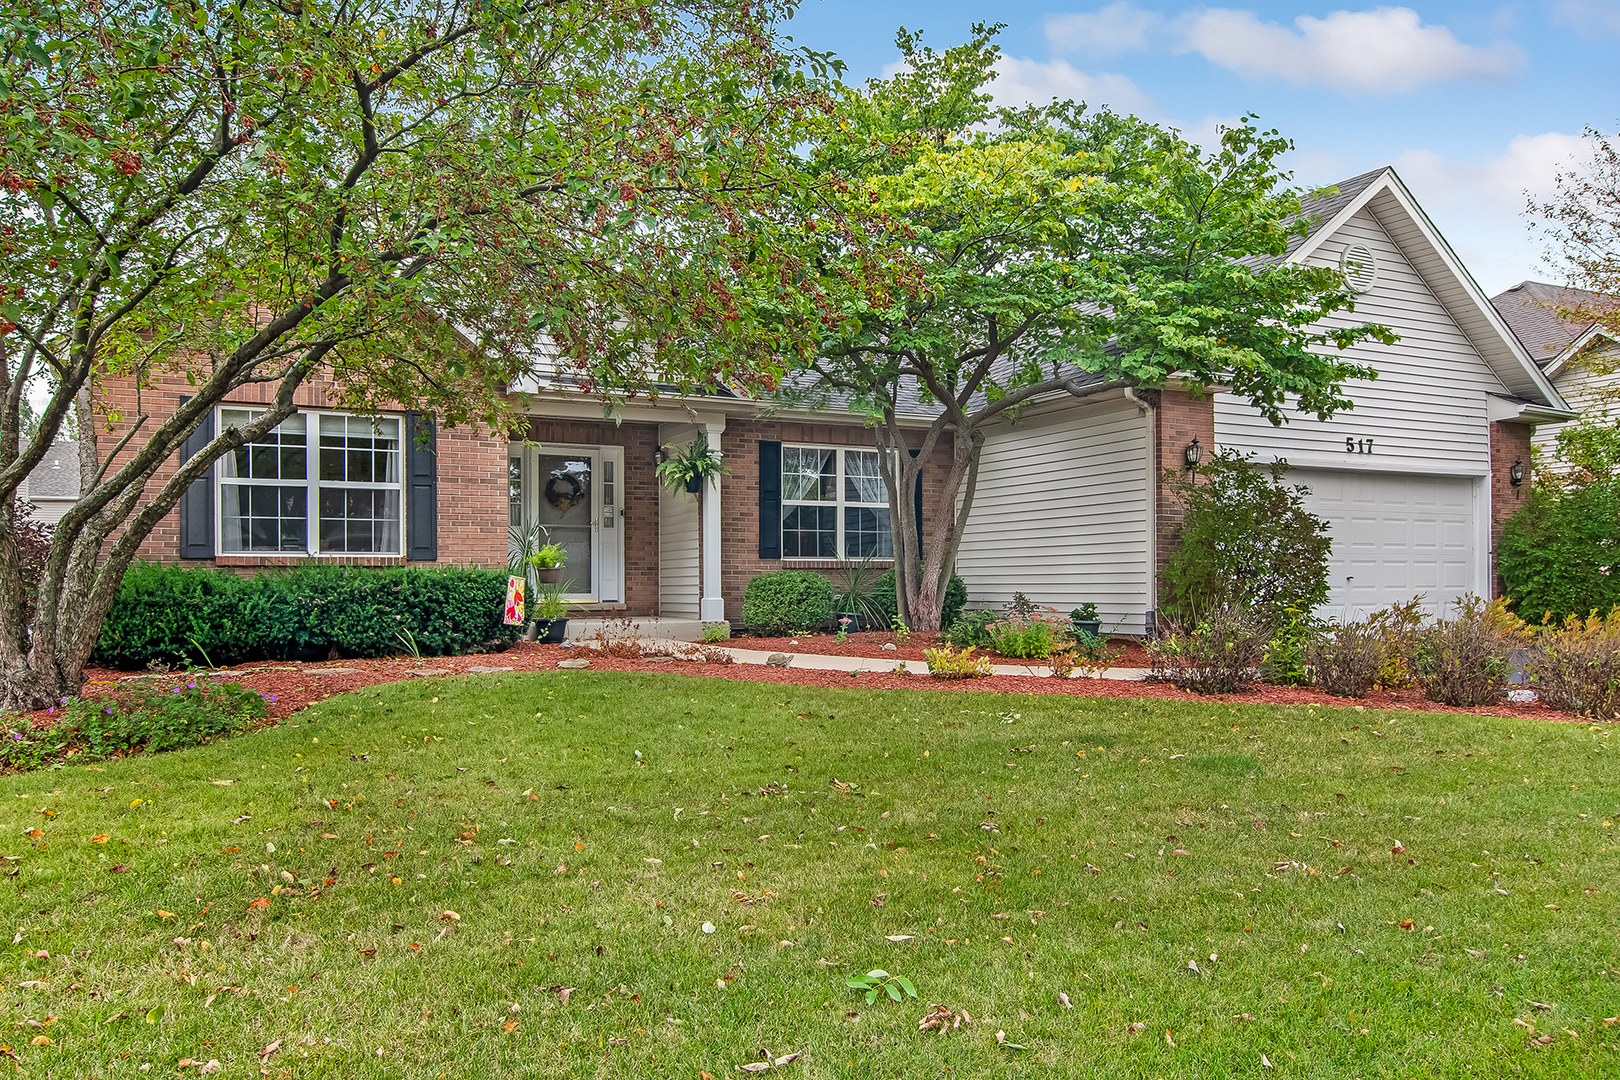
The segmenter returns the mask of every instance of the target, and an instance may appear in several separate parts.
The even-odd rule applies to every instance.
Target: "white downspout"
[[[1156,613],[1157,593],[1157,562],[1158,552],[1157,521],[1158,481],[1155,466],[1155,449],[1157,445],[1157,413],[1150,404],[1137,395],[1134,387],[1124,387],[1124,397],[1138,407],[1140,417],[1144,418],[1147,430],[1145,462],[1146,480],[1146,528],[1148,549],[1146,553],[1146,611]],[[1145,621],[1143,630],[1151,632],[1151,625]]]
[[[722,544],[721,483],[719,475],[709,477],[702,494],[701,509],[702,583],[700,605],[700,619],[704,622],[721,622],[726,620],[722,581]],[[700,425],[712,454],[721,458],[721,436],[726,426],[724,417],[717,420],[706,420]]]

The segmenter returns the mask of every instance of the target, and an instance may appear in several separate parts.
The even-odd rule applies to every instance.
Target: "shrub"
[[[878,576],[871,589],[870,600],[877,611],[881,613],[880,625],[891,625],[898,612],[895,590],[895,573],[892,567]],[[960,576],[953,574],[947,588],[941,614],[940,627],[952,627],[960,617],[967,602],[968,594],[965,582]]]
[[[1375,684],[1384,689],[1405,689],[1414,686],[1415,661],[1414,656],[1418,632],[1423,627],[1424,617],[1422,609],[1423,594],[1418,594],[1405,603],[1392,605],[1370,615],[1367,620],[1369,628],[1379,638],[1383,659]]]
[[[1179,474],[1166,474],[1166,484],[1186,509],[1177,547],[1161,575],[1161,609],[1174,620],[1192,626],[1203,613],[1243,605],[1266,619],[1276,619],[1289,608],[1310,612],[1326,601],[1328,594],[1327,561],[1332,548],[1326,521],[1304,510],[1305,487],[1283,483],[1287,463],[1279,461],[1266,470],[1239,454],[1224,451],[1199,470],[1200,483]]]
[[[823,626],[833,615],[834,589],[826,578],[813,572],[787,570],[756,575],[747,583],[743,604],[743,620],[751,632],[763,636],[778,636],[815,630]]]
[[[1057,628],[1049,621],[1038,614],[1022,619],[1011,618],[992,623],[985,629],[995,650],[1005,657],[1023,659],[1043,659],[1050,656],[1058,635]]]
[[[1605,617],[1592,613],[1589,617],[1571,616],[1561,625],[1548,624],[1538,629],[1526,663],[1526,669],[1540,698],[1551,707],[1567,713],[1611,719],[1620,714],[1620,607],[1616,607]]]
[[[1303,651],[1305,662],[1313,673],[1316,684],[1327,693],[1340,697],[1363,698],[1378,681],[1385,668],[1386,650],[1384,636],[1379,627],[1369,623],[1351,622],[1334,624],[1305,643]]]
[[[33,503],[17,497],[12,503],[12,523],[19,561],[26,608],[25,623],[31,621],[35,603],[43,578],[49,551],[51,527],[33,519]]]
[[[1227,605],[1212,610],[1186,630],[1173,625],[1169,633],[1149,643],[1150,678],[1202,693],[1229,693],[1246,689],[1257,680],[1271,629],[1270,624],[1260,613],[1246,607]]]
[[[729,622],[722,621],[718,622],[711,622],[702,624],[702,640],[706,643],[714,643],[729,640],[731,635],[731,628]]]
[[[979,647],[988,647],[991,643],[988,627],[999,620],[998,614],[990,610],[979,610],[963,613],[950,627],[947,635],[950,644],[958,648]]]
[[[1103,636],[1082,630],[1075,633],[1074,653],[1076,666],[1089,673],[1099,673],[1111,666],[1126,650],[1117,647],[1111,648]]]
[[[32,769],[72,754],[79,761],[123,755],[139,751],[156,752],[205,743],[218,736],[238,732],[266,715],[265,698],[237,684],[201,679],[168,689],[149,688],[128,699],[107,697],[65,700],[46,729],[23,725],[0,738],[0,766],[15,770]]]
[[[1609,611],[1620,602],[1620,480],[1609,479],[1585,485],[1560,488],[1549,484],[1539,485],[1528,497],[1524,507],[1508,520],[1497,548],[1496,564],[1514,611],[1533,623],[1548,617],[1557,624],[1592,611]]]
[[[925,650],[925,658],[930,676],[941,679],[963,679],[994,675],[993,664],[987,657],[976,655],[976,650],[971,647],[959,650],[947,644]]]
[[[344,656],[382,656],[400,652],[402,633],[425,655],[459,654],[514,641],[520,629],[502,624],[506,577],[504,572],[462,567],[373,569],[316,564],[249,577],[211,568],[185,569],[138,563],[127,573],[98,640],[93,660],[129,670],[153,663],[206,662],[223,665],[249,660],[311,658],[335,651]]]
[[[1510,668],[1509,655],[1519,635],[1510,623],[1503,600],[1488,604],[1470,594],[1456,601],[1457,617],[1451,620],[1440,619],[1418,631],[1414,651],[1416,681],[1430,700],[1453,706],[1493,705],[1505,696]]]
[[[1266,682],[1284,685],[1309,685],[1312,681],[1305,650],[1322,632],[1324,624],[1320,619],[1297,609],[1288,609],[1284,614],[1284,621],[1266,644],[1260,672]]]

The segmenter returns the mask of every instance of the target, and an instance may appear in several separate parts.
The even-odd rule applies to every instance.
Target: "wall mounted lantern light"
[[[1508,471],[1509,480],[1511,485],[1515,488],[1520,487],[1523,481],[1525,471],[1522,459],[1516,459]]]
[[[1186,467],[1189,471],[1194,471],[1200,463],[1202,455],[1202,447],[1196,437],[1184,450],[1184,460]]]

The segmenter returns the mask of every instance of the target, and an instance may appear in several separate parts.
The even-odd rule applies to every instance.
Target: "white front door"
[[[509,455],[516,480],[515,492],[521,492],[522,529],[545,528],[544,540],[562,545],[567,553],[562,575],[565,597],[584,602],[622,602],[624,584],[623,447],[580,447],[512,444]]]

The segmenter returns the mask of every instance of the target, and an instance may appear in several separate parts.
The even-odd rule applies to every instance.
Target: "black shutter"
[[[214,559],[215,553],[213,466],[183,492],[178,503],[180,541],[179,556],[186,559]],[[181,445],[179,458],[182,465],[208,445],[215,438],[215,424],[214,413],[210,411],[203,422]]]
[[[782,547],[781,442],[760,440],[758,444],[759,454],[758,512],[759,516],[759,558],[764,559],[782,559]]]
[[[917,549],[920,559],[923,546],[924,531],[923,526],[923,498],[922,475],[920,470],[915,481],[914,500],[914,508],[917,537]],[[910,453],[914,459],[921,451],[913,448]]]
[[[431,415],[423,416],[414,412],[406,412],[404,427],[407,491],[406,500],[407,558],[414,561],[436,561],[438,557],[437,532],[437,462],[434,421]],[[419,435],[425,432],[427,440],[419,445]]]

